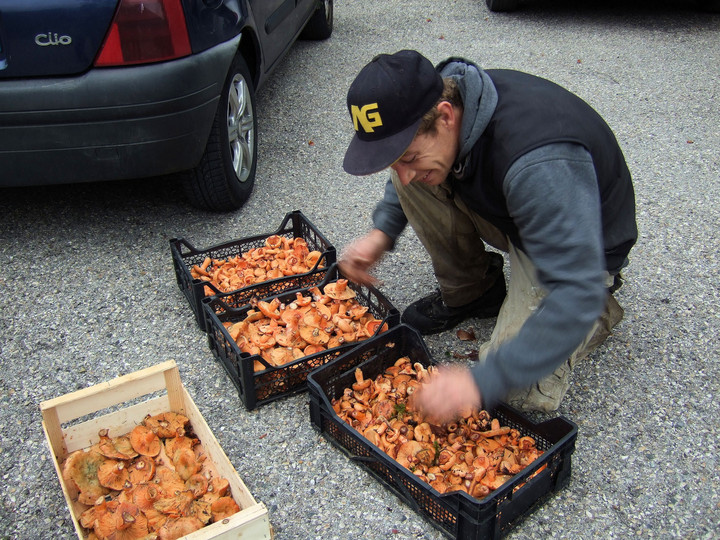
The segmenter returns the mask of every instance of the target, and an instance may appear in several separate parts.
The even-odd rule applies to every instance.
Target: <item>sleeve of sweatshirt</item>
[[[509,212],[518,228],[524,251],[536,267],[538,280],[548,293],[514,338],[509,339],[488,354],[485,362],[473,367],[473,374],[487,408],[505,396],[510,389],[524,387],[551,373],[570,356],[590,330],[595,320],[601,315],[605,299],[604,262],[599,193],[591,156],[583,146],[567,143],[556,143],[531,151],[513,164],[504,181],[504,189]]]
[[[401,207],[397,193],[389,177],[385,187],[383,199],[377,203],[372,216],[373,226],[387,234],[392,240],[394,245],[397,239],[403,231],[407,224],[407,219]]]

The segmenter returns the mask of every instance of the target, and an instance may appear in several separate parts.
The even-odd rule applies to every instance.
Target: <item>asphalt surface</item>
[[[0,190],[0,355],[2,366],[0,393],[0,538],[73,538],[75,534],[41,429],[39,402],[170,359],[176,359],[184,383],[253,496],[268,507],[276,539],[317,538],[442,538],[441,533],[311,428],[306,393],[247,412],[225,372],[212,356],[176,284],[169,251],[169,239],[183,236],[199,248],[274,230],[288,211],[300,209],[339,249],[369,228],[372,208],[382,192],[385,174],[356,180],[340,168],[351,129],[344,96],[357,71],[377,53],[415,47],[435,62],[459,54],[488,67],[514,68],[546,77],[571,89],[595,107],[615,130],[634,176],[640,236],[618,298],[627,313],[613,336],[574,371],[571,387],[558,413],[575,422],[579,429],[569,485],[552,496],[509,534],[509,538],[720,538],[720,466],[718,444],[720,281],[718,269],[720,173],[720,16],[696,12],[684,2],[587,2],[531,1],[517,14],[491,14],[481,0],[337,1],[333,38],[322,43],[302,42],[293,47],[258,97],[260,140],[257,188],[245,208],[230,214],[212,214],[189,208],[170,179],[40,188]],[[399,310],[435,287],[430,264],[410,229],[376,270],[384,292]],[[491,335],[492,321],[468,321],[461,328],[474,328],[479,342],[460,342],[453,330],[426,340],[435,358],[453,361],[453,353],[465,354]]]

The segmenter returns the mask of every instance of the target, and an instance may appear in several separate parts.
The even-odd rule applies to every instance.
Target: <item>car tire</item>
[[[197,167],[186,173],[185,190],[190,201],[193,205],[203,209],[219,212],[237,210],[246,202],[252,191],[255,179],[257,156],[257,122],[254,112],[255,95],[251,75],[243,58],[239,53],[232,62],[223,88],[215,117],[204,153]]]
[[[333,0],[323,0],[320,5],[311,17],[300,35],[300,39],[311,40],[324,40],[331,36],[333,29]]]
[[[517,9],[519,5],[519,0],[486,0],[486,4],[489,10],[495,12],[508,12],[513,11]]]

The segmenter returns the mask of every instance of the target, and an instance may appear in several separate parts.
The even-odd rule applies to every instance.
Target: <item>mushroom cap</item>
[[[282,247],[283,243],[282,238],[278,235],[270,235],[265,241],[265,245],[268,247],[272,249],[278,249]]]
[[[281,314],[279,309],[280,305],[280,301],[276,298],[270,302],[264,301],[259,301],[257,304],[258,309],[260,310],[263,315],[272,319],[280,319]]]
[[[414,436],[417,441],[424,442],[430,442],[432,439],[432,431],[430,426],[426,421],[415,426],[414,432]]]
[[[297,331],[286,329],[285,331],[281,331],[275,334],[276,343],[282,347],[291,347],[291,348],[303,346],[305,343]]]
[[[364,326],[367,337],[371,337],[375,335],[375,333],[381,333],[387,331],[388,327],[387,323],[383,323],[383,321],[378,319],[371,319],[366,322]]]
[[[81,503],[91,505],[95,503],[99,497],[102,497],[110,491],[100,484],[98,477],[98,471],[107,459],[95,449],[88,450],[90,451],[80,450],[74,452],[69,455],[63,467],[63,476],[67,482],[72,482],[79,492],[78,499]]]
[[[105,487],[118,491],[123,489],[129,480],[129,473],[125,462],[117,460],[107,459],[100,467],[97,472],[97,474],[100,484]]]
[[[176,451],[183,448],[191,449],[199,442],[197,439],[183,435],[181,436],[170,438],[165,439],[164,444],[165,452],[168,457],[172,460]]]
[[[209,502],[213,502],[215,500],[228,494],[229,490],[229,483],[227,479],[222,477],[213,477],[209,482],[207,492],[202,496],[202,500]]]
[[[128,466],[129,480],[133,485],[148,482],[154,478],[156,467],[155,460],[149,456],[141,456],[137,458]]]
[[[195,454],[192,449],[185,448],[181,448],[176,450],[172,458],[173,464],[177,473],[183,481],[187,481],[190,477],[198,472],[202,467],[201,463],[199,463]]]
[[[203,499],[197,499],[192,502],[189,512],[189,517],[194,517],[201,521],[205,525],[211,521],[212,517],[211,502]]]
[[[177,472],[165,466],[157,466],[154,482],[165,494],[173,494],[185,490],[185,486],[184,481]]]
[[[400,464],[407,468],[417,462],[430,466],[433,462],[435,457],[435,450],[432,444],[422,442],[415,440],[409,440],[400,446],[395,460]]]
[[[163,492],[157,484],[149,482],[151,483],[143,483],[138,485],[132,490],[131,499],[134,504],[143,511],[153,508],[154,502],[163,497]]]
[[[326,345],[330,339],[330,335],[320,328],[301,323],[299,325],[299,333],[303,340],[312,345]]]
[[[128,460],[135,457],[139,454],[132,446],[129,437],[124,435],[110,438],[107,429],[102,429],[99,433],[100,440],[98,444],[98,450],[107,458],[111,459]]]
[[[356,297],[355,291],[347,286],[349,280],[345,279],[338,279],[337,281],[327,284],[324,288],[324,294],[332,299],[341,300],[345,300]]]
[[[179,435],[184,435],[185,427],[190,421],[186,416],[173,412],[166,412],[153,416],[147,415],[143,421],[143,424],[152,430],[158,437],[165,438],[175,437]]]
[[[295,359],[293,355],[292,350],[284,347],[277,347],[272,349],[270,353],[270,362],[276,366],[281,366],[294,361]]]
[[[193,496],[191,491],[187,490],[188,491],[176,491],[173,495],[164,497],[157,500],[154,504],[154,509],[171,517],[177,517],[187,515],[193,500]]]
[[[307,346],[302,349],[303,356],[309,356],[326,350],[326,349],[323,345],[308,344]]]
[[[214,523],[220,521],[240,511],[240,508],[231,496],[225,496],[219,498],[211,504],[211,509]]]
[[[161,443],[159,437],[147,426],[141,424],[138,425],[131,431],[129,439],[130,443],[137,454],[153,457],[159,455],[161,448]]]
[[[188,490],[192,491],[193,495],[196,499],[201,497],[207,492],[209,484],[208,480],[203,474],[196,473],[191,476],[186,480],[185,484]]]
[[[83,528],[92,529],[96,520],[101,518],[106,513],[112,509],[113,511],[120,503],[116,501],[107,501],[105,497],[99,497],[95,504],[81,513],[79,521]]]
[[[179,517],[174,519],[169,519],[158,531],[158,538],[161,540],[176,540],[185,536],[202,528],[204,525],[197,517]]]

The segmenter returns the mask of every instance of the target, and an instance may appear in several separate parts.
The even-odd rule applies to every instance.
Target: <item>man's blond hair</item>
[[[456,80],[452,78],[443,78],[444,89],[440,97],[434,107],[423,116],[422,121],[418,130],[418,134],[433,133],[436,131],[436,122],[440,115],[437,105],[445,100],[455,107],[458,107],[462,109],[463,105],[458,86]]]

